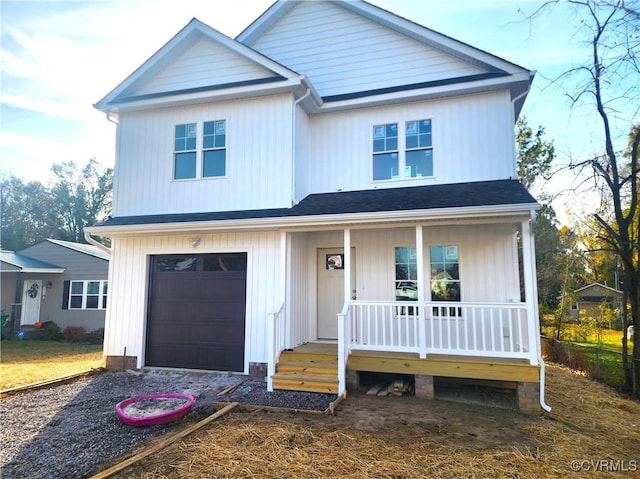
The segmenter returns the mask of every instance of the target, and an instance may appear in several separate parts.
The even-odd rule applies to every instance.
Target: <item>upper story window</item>
[[[196,149],[197,131],[197,123],[189,123],[175,126],[174,159],[174,179],[179,179],[196,178],[197,153]]]
[[[226,164],[226,120],[218,120],[216,121],[204,122],[203,143],[203,160],[202,177],[208,177],[225,176]]]
[[[373,181],[428,177],[433,176],[433,153],[431,119],[422,120],[408,121],[403,124],[393,123],[373,126],[372,150],[373,160]]]
[[[202,125],[202,136],[199,137],[198,123],[193,123],[176,125],[175,130],[174,153],[174,170],[173,175],[174,179],[193,179],[225,176],[226,172],[226,120],[205,121]],[[197,144],[202,144],[202,150],[198,150]]]

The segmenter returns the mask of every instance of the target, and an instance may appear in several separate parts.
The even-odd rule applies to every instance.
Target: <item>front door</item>
[[[334,340],[338,338],[337,317],[344,305],[344,248],[329,248],[327,249],[318,249],[317,262],[318,275],[317,282],[317,339],[329,339]],[[351,290],[353,299],[356,293],[355,270],[354,266],[355,250],[352,247],[351,258]]]
[[[25,280],[24,283],[22,303],[22,315],[20,325],[33,325],[39,321],[41,299],[42,297],[42,280]]]

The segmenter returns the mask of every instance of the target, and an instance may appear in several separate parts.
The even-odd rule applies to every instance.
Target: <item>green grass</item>
[[[0,390],[39,382],[89,370],[100,366],[102,362],[102,345],[40,340],[2,340],[0,344]]]
[[[593,331],[588,336],[586,342],[581,338],[576,324],[565,324],[562,329],[560,340],[565,341],[569,341],[583,345],[590,345],[621,352],[622,350],[622,343],[623,331],[611,329],[601,329],[599,332],[599,338],[597,331]],[[555,337],[555,328],[552,326],[542,326],[542,334],[548,337]],[[629,343],[630,350],[633,343]]]

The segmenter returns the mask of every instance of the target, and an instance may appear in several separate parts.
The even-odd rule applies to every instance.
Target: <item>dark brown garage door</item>
[[[149,307],[147,327],[146,366],[185,368],[232,371],[244,371],[245,314],[246,310],[246,253],[222,253],[202,255],[174,255],[152,256],[151,261]]]

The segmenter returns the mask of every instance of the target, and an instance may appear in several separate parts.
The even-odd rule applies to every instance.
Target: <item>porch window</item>
[[[68,301],[68,309],[106,309],[106,305],[108,288],[108,282],[105,280],[97,280],[95,281],[70,281]]]
[[[461,301],[461,285],[459,271],[459,255],[458,246],[452,245],[439,245],[430,247],[431,282],[431,297],[432,301]]]
[[[417,266],[417,256],[415,247],[395,247],[395,298],[399,301],[416,301],[418,297]]]

